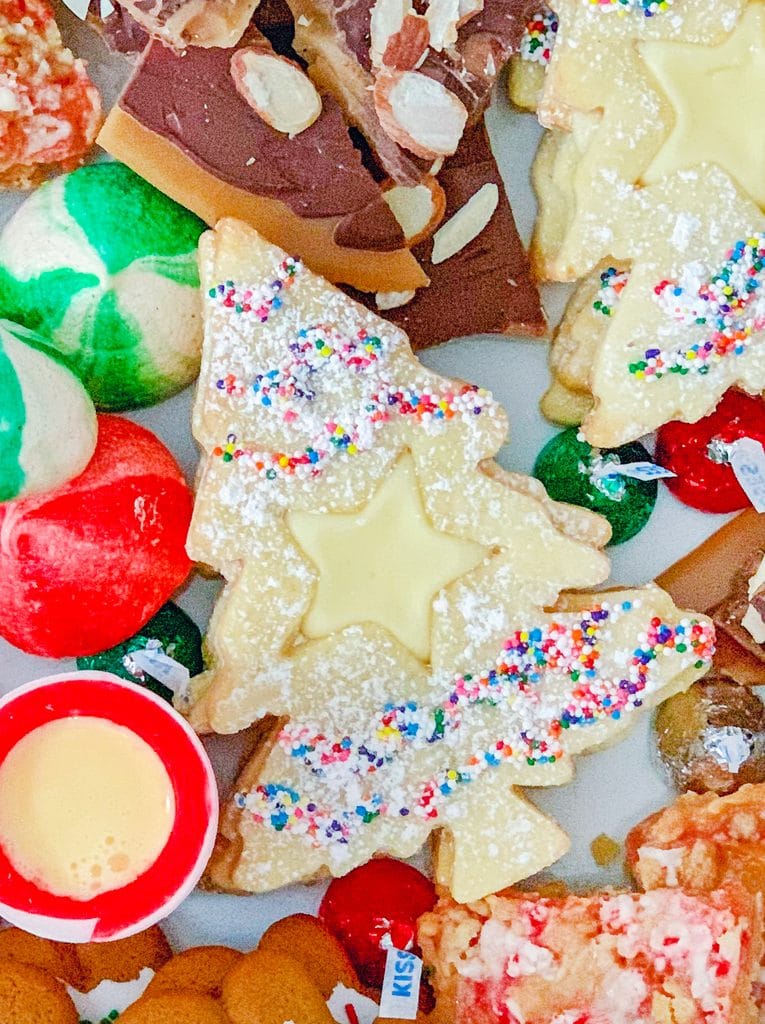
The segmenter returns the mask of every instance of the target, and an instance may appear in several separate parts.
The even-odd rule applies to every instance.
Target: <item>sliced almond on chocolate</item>
[[[430,0],[425,15],[430,28],[430,46],[438,52],[451,47],[457,42],[460,0]]]
[[[276,130],[293,137],[312,125],[320,115],[322,107],[320,95],[311,81],[299,65],[263,47],[254,46],[237,50],[231,58],[231,74],[237,90],[262,120]]]
[[[444,191],[435,178],[428,177],[420,184],[413,186],[397,185],[391,182],[389,186],[384,185],[383,197],[403,230],[407,245],[414,245],[431,235],[442,219],[446,202]]]
[[[434,235],[431,261],[434,265],[443,262],[456,254],[480,234],[491,220],[499,200],[499,191],[496,184],[490,182],[483,185]]]
[[[383,66],[383,57],[390,38],[398,33],[407,14],[414,13],[410,0],[376,0],[370,12],[370,59],[373,67],[379,68]]]
[[[474,16],[484,10],[484,0],[459,0],[459,18],[457,26],[459,28]]]
[[[443,155],[451,155],[456,151],[467,120],[467,110],[460,100],[441,83],[417,71],[383,71],[377,77],[374,88],[374,103],[381,127],[394,142],[423,159],[430,160]]]
[[[375,296],[375,302],[378,309],[383,310],[387,310],[397,308],[410,302],[415,296],[416,292],[413,290],[398,292],[377,292]]]
[[[425,17],[414,14],[407,14],[402,23],[400,30],[389,38],[383,55],[382,62],[385,67],[400,70],[414,70],[422,63],[428,51],[430,36],[430,28]]]

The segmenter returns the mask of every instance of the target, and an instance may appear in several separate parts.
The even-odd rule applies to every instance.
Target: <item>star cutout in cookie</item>
[[[681,613],[658,588],[599,596],[577,594],[569,610],[558,608],[562,591],[589,588],[608,577],[609,563],[599,550],[610,534],[604,520],[582,509],[555,504],[536,480],[504,472],[493,459],[506,439],[507,419],[488,391],[439,376],[418,362],[403,332],[350,299],[237,221],[225,220],[199,242],[205,294],[206,340],[193,431],[206,452],[188,544],[193,557],[221,570],[227,581],[207,634],[211,671],[195,679],[188,717],[200,729],[231,733],[257,722],[257,746],[224,813],[209,878],[217,888],[262,891],[325,873],[343,874],[380,852],[410,857],[434,834],[435,877],[463,900],[478,899],[550,864],[567,849],[567,837],[513,787],[561,785],[572,777],[572,755],[620,736],[632,714],[685,687],[707,667],[711,640],[709,623]]]
[[[301,547],[315,565],[319,575],[314,601],[300,627],[308,638],[321,638],[355,623],[375,622],[384,627],[423,662],[429,660],[433,599],[444,586],[473,569],[487,555],[488,548],[435,529],[426,514],[416,479],[415,465],[410,455],[403,455],[364,509],[350,513],[288,513],[287,524]]]
[[[644,175],[645,183],[657,182],[677,170],[689,169],[704,161],[715,163],[727,171],[761,206],[765,206],[765,133],[750,104],[765,94],[765,4],[756,1],[747,7],[733,33],[720,46],[704,46],[672,42],[649,42],[640,47],[644,60],[672,103],[675,114],[675,127]]]
[[[603,259],[616,257],[614,246],[626,206],[652,186],[674,179],[679,188],[672,207],[682,215],[684,195],[695,174],[708,164],[722,169],[746,200],[765,205],[765,132],[755,106],[765,87],[765,4],[760,0],[677,0],[647,19],[635,10],[618,17],[584,0],[560,0],[556,6],[563,31],[558,36],[539,102],[539,118],[551,131],[542,142],[535,161],[533,179],[539,202],[532,256],[542,279],[568,281],[584,277]],[[649,243],[650,195],[644,195],[645,218],[634,240],[634,249]],[[687,249],[687,223],[678,225],[676,249]],[[719,221],[720,238],[733,229]],[[714,209],[717,196],[709,195],[709,208]],[[625,258],[637,258],[637,252],[627,252]]]

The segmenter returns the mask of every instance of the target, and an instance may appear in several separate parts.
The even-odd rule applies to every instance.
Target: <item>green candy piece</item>
[[[28,198],[0,234],[0,315],[46,335],[81,378],[98,408],[115,411],[154,404],[184,388],[198,374],[202,334],[197,245],[205,224],[120,163],[103,163],[85,167],[46,183]]]
[[[600,514],[608,520],[612,528],[611,544],[619,544],[633,537],[646,525],[656,502],[658,489],[656,480],[645,481],[619,475],[601,476],[595,471],[610,463],[618,465],[653,460],[646,448],[638,442],[629,443],[614,449],[596,449],[578,437],[578,428],[572,427],[553,437],[537,456],[533,473],[544,485],[551,498],[580,506]]]
[[[157,680],[130,667],[129,656],[132,652],[158,646],[162,653],[184,665],[192,677],[204,670],[201,632],[191,618],[181,608],[169,601],[150,619],[140,631],[126,641],[96,655],[77,658],[77,667],[81,670],[95,670],[109,672],[127,680],[138,683],[171,703],[173,699],[173,692]]]

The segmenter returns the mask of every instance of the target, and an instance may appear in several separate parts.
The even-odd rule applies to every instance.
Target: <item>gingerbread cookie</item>
[[[138,1001],[126,1009],[119,1017],[120,1024],[236,1024],[215,999],[203,994],[192,992],[165,992]],[[261,1024],[260,1019],[253,1014],[249,1017],[243,1017],[240,1024]],[[302,1024],[298,1020],[294,1024]]]
[[[47,1024],[79,1024],[79,1015],[63,984],[41,968],[17,961],[0,959],[0,1023],[5,1024],[28,1024],[32,1021],[43,1021]]]
[[[241,958],[242,954],[236,950],[225,946],[201,946],[190,948],[174,955],[159,967],[146,990],[146,997],[152,997],[161,993],[183,991],[219,998],[221,994],[223,978],[231,967]]]
[[[514,784],[558,784],[571,778],[571,755],[623,730],[631,710],[687,685],[708,664],[713,638],[706,620],[687,618],[656,588],[598,597],[580,594],[564,612],[549,612],[562,588],[591,586],[609,572],[598,548],[609,536],[599,516],[549,501],[540,485],[502,471],[490,460],[505,440],[506,418],[488,393],[433,375],[417,363],[402,332],[363,309],[239,222],[225,221],[203,240],[207,338],[193,427],[206,456],[188,543],[194,557],[223,569],[230,582],[207,635],[214,670],[196,680],[192,719],[199,728],[231,733],[271,714],[261,725],[261,742],[223,816],[221,840],[210,866],[210,880],[220,887],[261,891],[328,870],[340,875],[384,849],[406,857],[438,829],[437,876],[463,900],[500,887],[559,856],[567,844],[561,832],[510,789]],[[598,689],[581,690],[570,673],[590,654]],[[484,850],[514,834],[512,857],[487,858]],[[246,293],[264,309],[255,316],[244,310]],[[639,650],[627,667],[621,661],[624,647]],[[656,644],[674,653],[656,660]]]
[[[325,999],[329,998],[338,984],[355,989],[360,987],[359,980],[343,945],[321,921],[309,915],[296,914],[276,922],[266,930],[258,946],[258,950],[289,956],[302,964]]]
[[[36,967],[71,986],[78,989],[84,986],[83,972],[78,955],[78,948],[71,944],[43,939],[15,927],[0,928],[0,961],[10,960]]]
[[[83,62],[75,57],[63,44],[48,0],[4,0],[0,5],[0,79],[4,91],[0,117],[0,185],[27,188],[39,183],[54,170],[71,169],[79,165],[93,144],[101,116],[100,96],[88,76]]]

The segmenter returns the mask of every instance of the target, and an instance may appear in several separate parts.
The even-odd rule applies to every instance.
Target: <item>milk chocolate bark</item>
[[[518,234],[503,184],[483,124],[467,131],[457,153],[447,160],[439,176],[447,201],[444,223],[487,182],[496,184],[499,191],[499,203],[489,223],[480,234],[452,257],[434,266],[430,260],[433,244],[431,237],[412,249],[432,282],[428,288],[418,291],[413,299],[405,305],[385,310],[383,315],[396,323],[408,334],[415,349],[439,344],[456,337],[481,333],[502,333],[540,336],[546,332],[546,323],[537,288],[531,276],[529,260]],[[354,292],[354,297],[376,310],[374,297]]]
[[[751,603],[762,610],[762,594],[749,597],[749,581],[759,568],[765,553],[765,516],[750,509],[741,514],[657,578],[657,583],[670,594],[675,602],[708,614],[714,619],[717,637],[713,668],[716,675],[726,677],[745,685],[765,685],[765,650],[741,624]]]
[[[149,43],[149,36],[146,30],[122,7],[116,6],[111,14],[104,18],[101,17],[99,0],[91,0],[88,21],[100,32],[110,49],[114,52],[129,56],[139,55]]]
[[[313,79],[339,99],[349,121],[363,132],[382,167],[397,182],[404,184],[416,182],[430,165],[398,146],[384,131],[376,111],[372,91],[375,79],[370,56],[370,19],[375,0],[288,0],[296,22],[295,48],[308,61]],[[485,0],[483,10],[469,19],[458,29],[456,45],[440,50],[431,47],[417,70],[444,85],[465,105],[471,125],[477,122],[489,101],[492,87],[505,62],[518,47],[524,29],[527,0]]]
[[[98,140],[109,152],[212,225],[226,215],[249,222],[269,240],[304,259],[308,265],[331,280],[345,282],[365,290],[401,290],[422,287],[428,280],[410,252],[403,247],[403,233],[389,210],[378,209],[365,238],[363,218],[349,243],[348,220],[380,202],[381,190],[354,147],[336,101],[329,95],[322,96],[322,113],[313,125],[293,138],[270,128],[239,94],[229,71],[233,49],[189,47],[182,54],[155,42],[148,47],[116,107],[112,111]],[[263,35],[248,33],[243,42],[265,44]]]
[[[259,0],[118,0],[119,5],[152,36],[180,49],[189,46],[216,47],[231,47],[239,41],[247,29]]]

